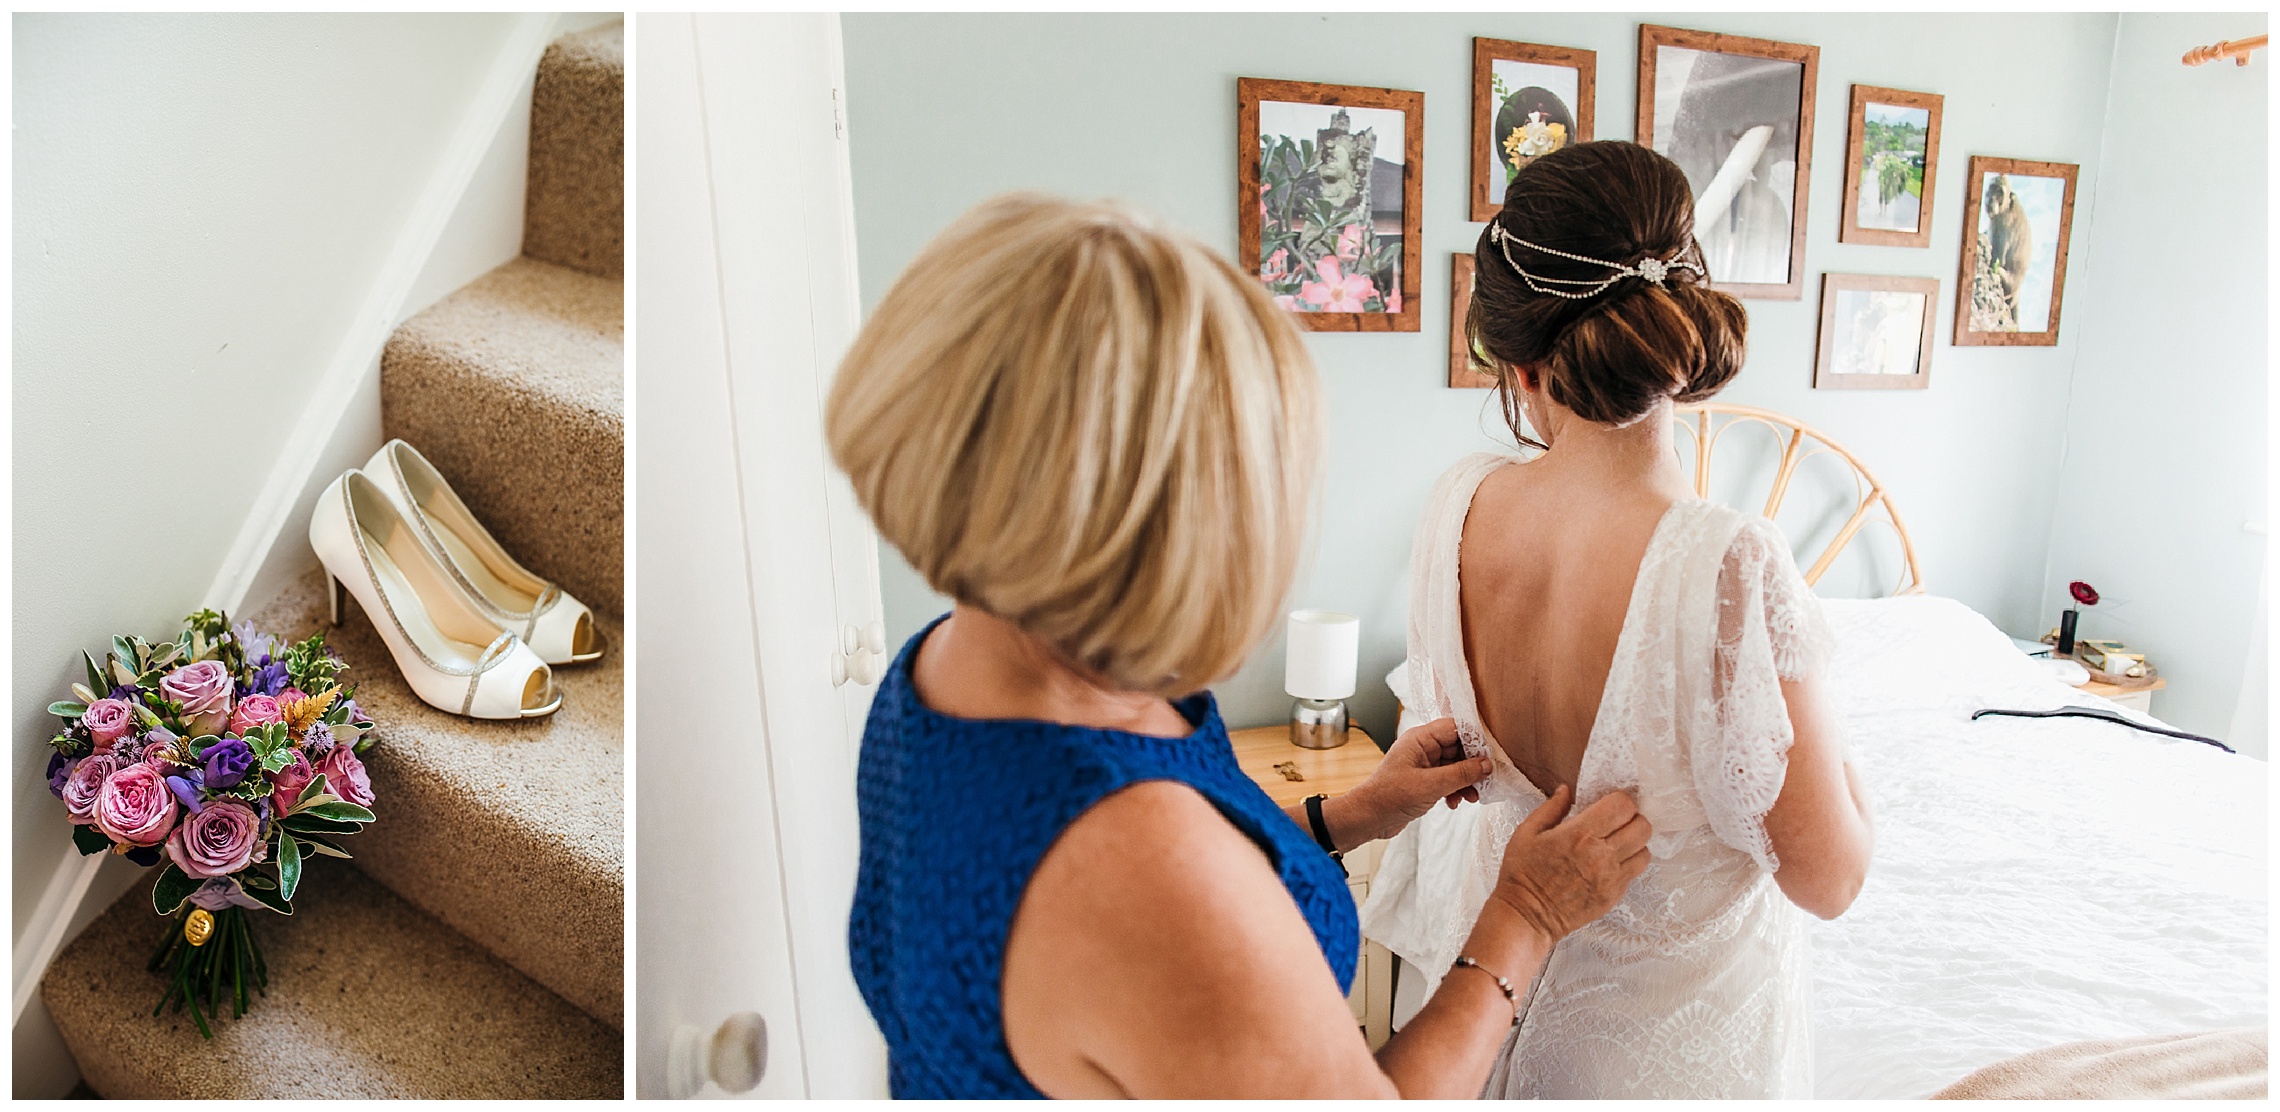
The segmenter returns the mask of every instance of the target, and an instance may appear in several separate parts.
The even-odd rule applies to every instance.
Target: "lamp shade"
[[[1348,614],[1318,610],[1302,610],[1291,613],[1288,623],[1285,684],[1287,693],[1297,698],[1323,700],[1346,699],[1354,693],[1358,654],[1359,618]]]

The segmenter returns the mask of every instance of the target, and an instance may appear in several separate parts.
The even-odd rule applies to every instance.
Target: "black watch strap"
[[[1322,812],[1322,805],[1327,796],[1319,793],[1305,798],[1304,804],[1312,835],[1319,846],[1339,865],[1342,875],[1348,875],[1342,860],[1344,855],[1336,846],[1328,831]]]

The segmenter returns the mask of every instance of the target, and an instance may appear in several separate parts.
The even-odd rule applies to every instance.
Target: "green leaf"
[[[125,636],[113,636],[112,641],[112,648],[119,662],[123,663],[129,670],[137,673],[141,672],[141,660],[134,643],[132,639]]]
[[[346,860],[353,860],[352,856],[333,842],[320,836],[303,834],[297,839],[305,852],[334,857]]]
[[[136,683],[138,676],[126,665],[121,663],[115,656],[108,660],[110,674],[114,677],[116,686],[132,686]],[[105,689],[113,684],[104,684]]]
[[[304,788],[288,810],[288,814],[296,812],[307,806],[326,801],[320,797],[338,798],[330,796],[327,776],[320,773],[309,783]]]
[[[272,751],[261,760],[261,767],[265,770],[273,773],[280,770],[292,761],[292,752],[290,747],[281,747]]]
[[[86,704],[70,701],[57,701],[50,704],[46,710],[49,714],[65,718],[77,718],[85,714],[88,708]]]
[[[293,912],[292,903],[273,889],[259,886],[251,883],[240,883],[247,895],[273,910],[290,916]],[[249,873],[242,879],[250,879],[254,874]]]
[[[203,884],[200,880],[190,877],[174,864],[169,863],[164,868],[155,882],[152,894],[154,908],[159,915],[170,915],[177,910],[186,899]]]
[[[344,801],[317,804],[296,812],[296,815],[313,816],[331,820],[360,823],[369,823],[375,821],[375,815],[366,808]]]
[[[297,889],[301,874],[302,855],[300,846],[290,832],[281,831],[279,837],[278,869],[281,899],[290,900]]]
[[[73,842],[83,856],[94,855],[111,850],[113,843],[100,830],[90,825],[74,825],[73,830]]]
[[[249,889],[258,888],[267,891],[273,891],[276,887],[276,882],[265,875],[257,872],[248,871],[238,875],[238,880],[241,886]]]
[[[98,689],[107,689],[108,685],[104,681],[102,668],[91,655],[83,650],[82,655],[86,673],[87,688],[91,690]]]
[[[352,834],[362,832],[362,823],[338,821],[307,814],[289,816],[280,823],[284,828],[297,834],[314,833]]]
[[[218,735],[208,734],[203,734],[189,740],[190,750],[193,756],[203,756],[204,750],[213,744],[218,743],[221,739]]]

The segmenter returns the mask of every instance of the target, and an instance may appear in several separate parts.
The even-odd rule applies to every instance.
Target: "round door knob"
[[[886,659],[882,653],[865,651],[849,657],[846,669],[848,678],[857,684],[867,686],[876,683],[882,678],[886,664]]]
[[[757,1087],[765,1074],[768,1046],[766,1023],[760,1015],[748,1011],[729,1016],[709,1037],[695,1025],[683,1025],[676,1029],[669,1055],[667,1085],[670,1098],[687,1099],[698,1095],[708,1080],[728,1093],[746,1093]]]
[[[875,620],[863,625],[860,636],[861,647],[875,654],[884,654],[887,648],[885,640],[885,630],[882,622]]]

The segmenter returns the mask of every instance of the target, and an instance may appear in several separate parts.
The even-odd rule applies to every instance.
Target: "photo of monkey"
[[[1972,160],[1968,198],[1972,211],[1967,224],[1957,328],[1957,343],[2055,343],[2071,214],[2074,166],[1977,157]]]

